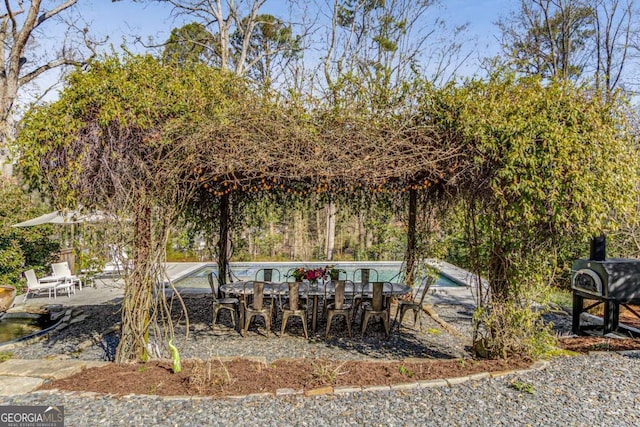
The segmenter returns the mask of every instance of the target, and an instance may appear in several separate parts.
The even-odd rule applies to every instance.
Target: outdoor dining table
[[[312,330],[316,331],[318,312],[317,308],[320,296],[331,297],[335,296],[335,283],[331,281],[311,283],[304,280],[299,288],[299,295],[303,297],[307,296],[313,299],[312,322]],[[240,281],[221,285],[221,291],[225,294],[229,294],[239,296],[243,301],[247,295],[253,295],[253,281]],[[373,297],[373,293],[374,284],[347,281],[345,285],[345,295],[357,293],[369,298]],[[405,295],[411,292],[411,288],[404,284],[388,282],[383,282],[382,295],[386,298],[393,296],[400,296]],[[269,296],[274,297],[286,295],[288,291],[288,282],[265,282],[264,291],[265,296]],[[240,316],[242,325],[243,314],[241,310]]]

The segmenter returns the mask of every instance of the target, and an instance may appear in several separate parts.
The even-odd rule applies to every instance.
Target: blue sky
[[[79,0],[76,9],[89,25],[92,34],[99,38],[109,35],[109,43],[104,49],[110,51],[110,44],[117,50],[124,41],[130,51],[139,53],[145,51],[144,47],[133,42],[137,36],[146,43],[151,37],[159,44],[167,39],[172,29],[190,21],[189,18],[176,18],[171,16],[171,8],[167,4],[152,1],[142,2],[135,2],[131,0],[122,0],[115,2],[108,0]],[[433,20],[437,16],[444,19],[448,24],[455,25],[469,24],[468,38],[474,40],[464,44],[472,52],[471,59],[460,72],[468,75],[478,71],[473,60],[497,53],[495,21],[517,5],[516,0],[442,0],[442,8],[434,9],[429,19]],[[288,15],[286,3],[280,0],[268,0],[262,10],[287,19]],[[58,73],[50,72],[42,76],[39,87],[45,88],[58,81]],[[54,29],[49,42],[55,43],[56,37]],[[57,96],[54,90],[45,99]],[[31,98],[26,96],[26,101]]]
[[[171,9],[167,5],[154,2],[146,3],[135,3],[130,0],[122,0],[116,3],[106,0],[80,0],[78,8],[96,33],[110,35],[110,42],[117,46],[121,44],[124,35],[130,42],[135,34],[145,40],[152,36],[158,41],[164,41],[168,36],[172,28],[180,25],[182,21],[177,21],[170,16]],[[478,40],[478,49],[483,50],[491,46],[495,47],[495,38],[496,30],[493,22],[507,13],[509,8],[517,6],[515,0],[441,0],[445,9],[441,15],[449,23],[458,25],[468,22],[470,26],[469,31],[470,35]],[[283,2],[276,0],[267,0],[264,10],[282,16]]]

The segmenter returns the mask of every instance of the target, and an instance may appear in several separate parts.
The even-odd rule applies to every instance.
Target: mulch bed
[[[41,389],[56,389],[68,391],[90,391],[114,395],[145,394],[168,396],[173,395],[198,395],[218,397],[268,392],[273,394],[277,389],[288,388],[298,391],[309,390],[324,386],[353,386],[388,385],[434,379],[459,377],[482,372],[493,372],[526,368],[532,365],[530,361],[516,359],[502,360],[475,360],[471,359],[420,361],[387,361],[383,362],[367,361],[339,361],[305,359],[279,360],[267,365],[254,361],[235,359],[223,362],[218,360],[201,361],[191,360],[183,362],[182,371],[176,375],[172,372],[170,362],[155,361],[144,364],[109,365],[104,367],[88,369],[76,375],[46,384]]]
[[[279,389],[291,389],[297,391],[306,391],[325,386],[361,386],[390,385],[424,380],[459,377],[482,372],[496,372],[527,368],[531,365],[530,361],[516,358],[501,360],[455,359],[432,359],[397,361],[340,361],[325,359],[298,358],[277,360],[267,365],[249,359],[219,360],[183,360],[182,372],[174,375],[169,361],[154,361],[144,364],[113,364],[100,368],[92,368],[70,377],[45,384],[41,389],[57,389],[65,391],[89,391],[117,395],[141,394],[169,396],[205,396],[220,397],[258,393],[274,393]],[[597,336],[559,338],[558,342],[561,348],[582,353],[600,351],[640,350],[640,339],[620,339]],[[621,306],[620,322],[640,328],[640,319]],[[640,311],[640,307],[633,306],[634,310]]]
[[[560,347],[567,350],[583,353],[587,353],[593,351],[619,351],[640,350],[640,339],[628,338],[630,339],[611,338],[592,336],[587,336],[583,337],[560,338],[559,343]]]

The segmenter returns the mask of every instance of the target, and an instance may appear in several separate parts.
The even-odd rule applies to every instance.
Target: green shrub
[[[60,244],[51,238],[55,230],[52,225],[42,225],[31,227],[11,227],[15,224],[40,215],[50,210],[43,205],[39,206],[14,183],[5,178],[0,178],[0,284],[15,285],[21,293],[24,286],[24,281],[21,277],[22,271],[33,268],[43,273],[44,267],[53,261],[53,255],[60,250]]]
[[[541,358],[557,347],[557,343],[550,324],[544,324],[540,311],[528,306],[511,302],[493,302],[490,307],[478,308],[474,315],[477,337],[474,343],[474,351],[476,356],[486,358],[504,358],[514,356],[520,356],[535,359]]]

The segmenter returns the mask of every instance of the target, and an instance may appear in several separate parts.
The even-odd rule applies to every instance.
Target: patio
[[[233,328],[229,314],[224,312],[215,328],[211,328],[212,313],[210,291],[199,289],[185,289],[181,290],[189,315],[189,337],[185,338],[185,317],[175,298],[173,306],[173,318],[177,323],[175,344],[179,350],[182,358],[208,358],[218,356],[264,357],[270,360],[286,357],[327,358],[340,360],[426,358],[452,358],[469,356],[466,347],[470,338],[472,306],[465,303],[472,297],[467,287],[458,290],[462,299],[458,300],[455,294],[442,291],[429,294],[427,304],[435,304],[435,309],[441,317],[463,333],[465,338],[451,335],[426,314],[422,314],[422,326],[420,331],[413,329],[412,319],[409,315],[398,332],[393,323],[390,340],[385,339],[383,326],[375,321],[371,323],[364,338],[356,333],[350,340],[344,327],[333,325],[331,338],[324,339],[324,320],[320,320],[318,331],[310,334],[309,341],[303,338],[301,321],[290,319],[285,336],[281,338],[272,333],[269,338],[264,336],[264,324],[259,321],[251,327],[245,339]],[[71,310],[74,316],[82,316],[82,320],[50,335],[49,339],[11,349],[17,358],[43,358],[63,355],[88,360],[102,360],[112,358],[118,338],[111,331],[120,321],[121,314],[120,310],[124,287],[121,279],[98,279],[93,287],[86,287],[69,298],[49,299],[45,297],[29,298],[25,305],[22,296],[18,297],[11,311],[31,311],[43,306],[59,310]],[[279,331],[282,319],[279,315],[272,327],[272,331]],[[96,345],[94,340],[97,335],[101,335]],[[393,304],[391,318],[396,314]]]

